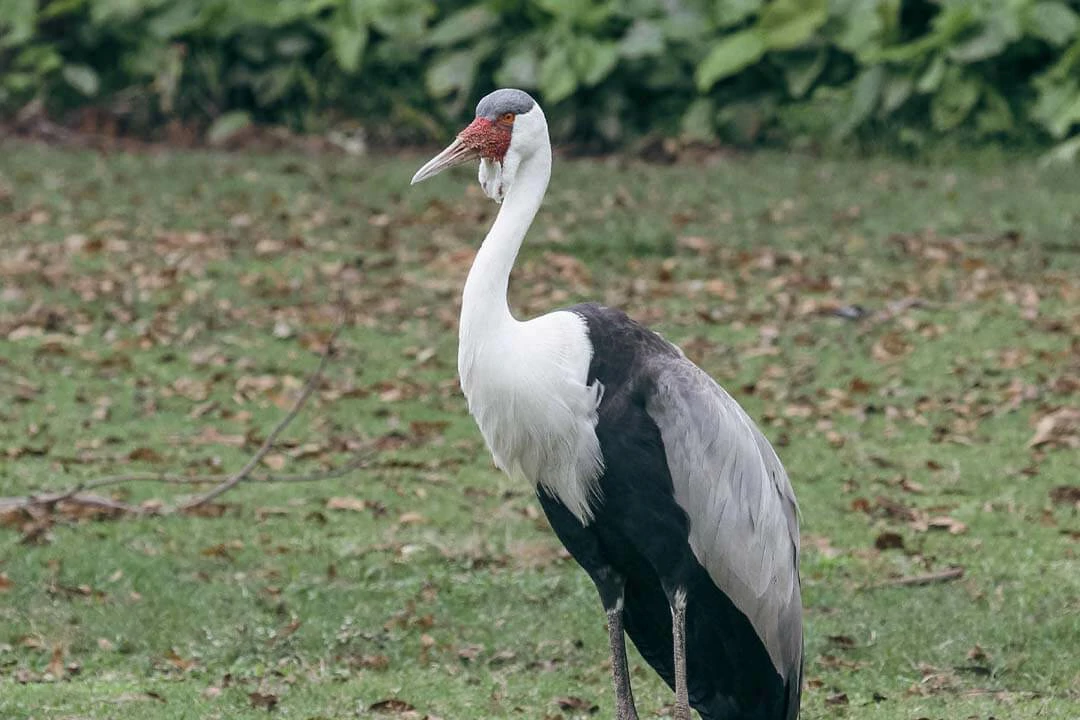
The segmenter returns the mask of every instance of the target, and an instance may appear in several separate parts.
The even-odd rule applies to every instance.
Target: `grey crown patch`
[[[476,108],[476,117],[482,117],[492,120],[505,113],[510,112],[517,115],[529,112],[535,106],[535,100],[525,92],[517,89],[505,88],[494,91],[481,99]]]

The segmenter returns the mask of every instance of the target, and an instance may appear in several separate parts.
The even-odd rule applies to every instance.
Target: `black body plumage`
[[[588,382],[598,381],[605,386],[596,429],[605,465],[593,521],[585,526],[558,500],[540,488],[537,496],[557,536],[595,582],[605,607],[611,607],[623,586],[625,630],[645,660],[674,688],[673,645],[670,598],[664,587],[682,586],[687,594],[686,655],[690,704],[706,720],[791,720],[798,715],[800,677],[796,676],[786,682],[774,666],[764,643],[749,620],[716,584],[691,551],[689,517],[676,501],[661,432],[646,410],[647,399],[654,388],[649,368],[660,358],[681,359],[680,350],[620,311],[589,303],[568,308],[585,320],[593,350]]]

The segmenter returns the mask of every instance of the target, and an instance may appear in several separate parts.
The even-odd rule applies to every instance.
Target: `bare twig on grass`
[[[89,507],[119,513],[136,513],[140,511],[140,508],[114,499],[94,494],[76,493],[56,504],[69,503],[84,507]]]
[[[0,514],[20,510],[25,510],[55,507],[64,503],[69,503],[86,506],[98,507],[103,509],[127,512],[139,511],[136,507],[99,495],[83,493],[81,487],[77,486],[61,492],[23,497],[14,497],[0,498]]]
[[[18,497],[0,497],[0,513],[39,508],[49,508],[68,503],[76,505],[97,507],[132,514],[167,514],[175,512],[178,508],[161,508],[147,509],[85,491],[103,487],[140,482],[183,485],[222,483],[233,476],[225,475],[186,476],[166,473],[132,473],[123,475],[107,476],[60,492]],[[374,455],[369,445],[359,449],[353,458],[341,465],[324,470],[307,473],[277,474],[249,474],[246,479],[253,484],[268,483],[302,483],[323,481],[340,477],[352,471],[369,465]]]
[[[925,574],[895,578],[883,581],[872,586],[876,588],[885,587],[912,586],[920,586],[950,581],[963,577],[964,573],[964,567],[952,567],[944,570]]]
[[[273,447],[278,437],[299,414],[318,386],[334,349],[335,342],[345,324],[344,317],[331,334],[322,353],[318,364],[290,409],[273,428],[258,449],[238,471],[230,475],[197,475],[189,476],[176,473],[158,473],[146,472],[111,475],[91,480],[57,492],[19,497],[0,498],[0,513],[26,511],[31,513],[50,510],[64,504],[95,508],[120,514],[168,514],[198,509],[245,481],[265,483],[313,482],[341,477],[351,471],[369,464],[374,454],[371,444],[367,444],[358,450],[353,458],[341,465],[323,471],[289,474],[256,474],[254,470]],[[165,484],[186,485],[218,483],[210,490],[175,507],[140,507],[86,491],[136,482],[153,482]]]
[[[317,367],[308,380],[301,393],[288,412],[269,433],[261,446],[242,468],[210,491],[191,500],[179,507],[179,511],[188,511],[199,507],[227,492],[248,477],[263,458],[272,448],[279,434],[294,420],[315,390],[322,378],[324,370],[333,351],[335,342],[344,324],[340,322],[328,340]]]
[[[183,475],[172,473],[162,473],[144,472],[107,476],[87,482],[73,489],[72,494],[104,487],[142,482],[176,485],[204,485],[212,483],[221,484],[233,476],[223,474]],[[268,474],[250,473],[247,478],[252,483],[274,483],[309,482],[339,477],[354,469],[367,465],[372,457],[370,446],[365,445],[345,464],[322,471],[307,473],[281,474]],[[8,500],[19,500],[23,498],[0,498],[0,508]]]

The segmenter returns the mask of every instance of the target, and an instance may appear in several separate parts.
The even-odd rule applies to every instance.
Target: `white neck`
[[[463,393],[497,465],[511,476],[522,477],[558,497],[584,525],[592,519],[592,502],[599,497],[598,479],[604,465],[595,429],[602,385],[586,383],[593,351],[584,318],[570,312],[552,312],[519,324],[508,308],[507,293],[510,272],[527,231],[540,206],[551,175],[551,151],[538,107],[533,115],[518,117],[518,128],[543,133],[538,150],[501,179],[492,178],[486,170],[481,179],[489,194],[497,194],[498,183],[504,178],[510,185],[502,206],[475,259],[464,288],[457,364]]]
[[[467,344],[482,343],[482,338],[491,336],[515,321],[508,306],[507,293],[510,272],[525,236],[541,204],[550,178],[551,166],[550,146],[545,144],[528,158],[522,160],[495,220],[475,258],[464,287],[459,333],[463,351]]]

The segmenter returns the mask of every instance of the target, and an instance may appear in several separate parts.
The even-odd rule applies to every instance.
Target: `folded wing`
[[[770,444],[741,407],[711,377],[683,357],[674,362],[668,356],[653,369],[654,382],[645,407],[661,432],[677,501],[690,518],[690,547],[713,581],[751,621],[778,672],[789,684],[801,675],[802,649],[801,597],[798,573],[799,532],[796,500],[786,472]]]

